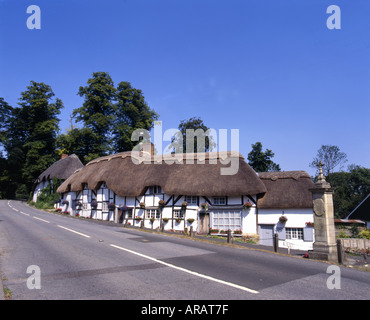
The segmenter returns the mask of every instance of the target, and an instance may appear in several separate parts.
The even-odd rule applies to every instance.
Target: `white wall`
[[[247,233],[257,233],[256,222],[256,207],[254,204],[251,208],[243,210],[242,213],[242,230],[244,234]]]
[[[47,179],[46,181],[42,181],[36,186],[34,191],[32,200],[35,202],[36,202],[38,197],[41,193],[43,189],[47,187],[49,185],[49,181]]]
[[[274,225],[274,232],[277,232],[277,227],[284,227],[279,222],[279,217],[283,215],[288,219],[285,224],[285,228],[306,228],[306,222],[313,222],[313,210],[308,208],[309,209],[295,209],[258,209],[258,224],[265,224]],[[312,246],[313,242],[309,242],[302,240],[285,239],[287,240],[279,240],[279,247],[286,247],[290,244],[292,247],[292,249],[308,250],[312,250]]]

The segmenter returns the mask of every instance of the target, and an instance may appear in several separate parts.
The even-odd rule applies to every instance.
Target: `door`
[[[273,246],[273,245],[274,225],[259,225],[259,243],[260,245]]]
[[[125,215],[125,211],[118,209],[118,215],[117,219],[118,223],[123,223]]]
[[[199,228],[199,232],[203,234],[208,234],[209,232],[209,214],[205,213],[200,213],[200,217],[199,215],[200,221]]]

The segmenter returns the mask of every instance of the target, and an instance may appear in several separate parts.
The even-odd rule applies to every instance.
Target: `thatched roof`
[[[285,171],[283,172],[263,172],[258,174],[267,189],[267,193],[262,198],[258,199],[257,206],[260,208],[277,208],[281,209],[288,208],[313,208],[312,195],[310,188],[314,188],[314,184],[308,174],[304,171]]]
[[[82,163],[76,154],[72,154],[55,162],[41,174],[35,181],[35,185],[42,181],[49,180],[54,178],[58,178],[64,180],[71,176],[76,170],[83,167]]]
[[[103,182],[119,196],[138,196],[144,194],[147,187],[155,185],[161,186],[166,194],[175,195],[216,196],[231,196],[260,194],[266,192],[266,188],[252,168],[247,164],[239,153],[212,153],[194,154],[194,164],[185,163],[185,155],[176,155],[175,158],[170,155],[164,156],[153,156],[148,163],[134,164],[135,155],[130,152],[125,152],[96,159],[90,162],[83,168],[71,176],[58,188],[57,192],[62,193],[70,191],[81,191],[86,183],[89,189],[96,190]],[[231,159],[238,161],[239,169],[235,175],[220,175],[220,169],[230,167],[230,164],[225,164],[225,159]],[[167,163],[171,159],[177,159],[172,165]],[[204,159],[204,164],[196,163]],[[158,162],[163,157],[165,161]]]

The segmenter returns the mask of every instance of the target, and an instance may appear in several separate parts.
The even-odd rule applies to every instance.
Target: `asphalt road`
[[[370,299],[370,273],[343,267],[330,271],[330,264],[299,258],[248,249],[226,247],[215,244],[129,229],[113,224],[103,224],[83,219],[77,219],[49,213],[31,208],[22,202],[2,200],[0,204],[0,270],[3,280],[3,285],[11,291],[11,300],[56,300],[67,299],[106,300],[110,299],[127,300],[199,300],[302,299]]]

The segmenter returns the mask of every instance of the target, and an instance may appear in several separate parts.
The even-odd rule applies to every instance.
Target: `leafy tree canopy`
[[[54,99],[54,93],[48,84],[31,81],[26,91],[22,92],[19,101],[19,107],[14,108],[10,107],[1,98],[1,121],[6,118],[6,133],[2,132],[2,140],[7,156],[7,162],[3,177],[8,181],[8,187],[7,196],[13,196],[19,189],[22,194],[27,194],[31,189],[33,183],[37,176],[56,160],[55,146],[55,142],[59,127],[59,115],[63,106],[62,102],[59,98]]]
[[[355,209],[358,204],[370,193],[370,169],[361,166],[351,165],[349,168],[349,172],[334,172],[329,174],[326,179],[334,189],[334,193],[333,197],[335,217],[338,218],[344,218]]]
[[[252,149],[249,153],[247,158],[248,160],[248,164],[257,172],[279,171],[281,170],[279,165],[275,163],[271,160],[274,156],[275,155],[272,151],[268,149],[267,148],[265,152],[262,151],[262,144],[261,142],[257,142],[254,144],[252,144]]]
[[[217,146],[215,139],[210,129],[204,123],[199,117],[192,117],[187,120],[182,120],[178,126],[179,132],[176,134],[168,148],[174,152],[179,153],[189,153],[206,152],[213,151]]]
[[[342,168],[347,161],[347,155],[343,152],[341,152],[338,146],[332,145],[322,145],[318,151],[316,156],[310,164],[310,167],[317,169],[317,166],[321,161],[324,165],[322,169],[325,176],[327,176],[331,173],[334,172],[335,168]]]

